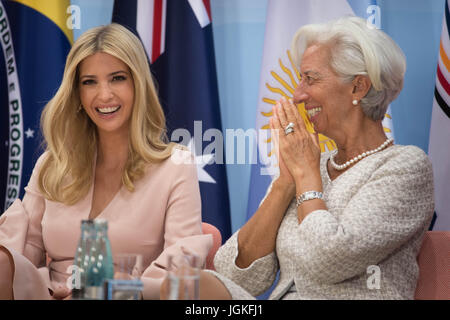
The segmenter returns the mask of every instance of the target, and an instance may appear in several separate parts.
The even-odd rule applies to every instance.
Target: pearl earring
[[[352,103],[355,107],[358,103],[358,100],[354,99],[352,102]]]

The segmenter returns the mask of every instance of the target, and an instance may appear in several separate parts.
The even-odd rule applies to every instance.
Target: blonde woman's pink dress
[[[201,203],[196,167],[189,152],[176,149],[173,157],[158,164],[149,165],[144,177],[135,183],[135,192],[130,192],[123,186],[98,217],[108,221],[108,229],[113,255],[124,253],[138,253],[143,256],[144,270],[141,278],[144,284],[143,299],[159,299],[160,286],[166,274],[167,255],[187,251],[197,254],[204,261],[212,244],[212,236],[202,234]],[[70,293],[66,284],[71,274],[70,270],[80,234],[80,222],[89,217],[93,194],[93,185],[82,200],[71,206],[45,199],[38,188],[38,171],[45,153],[38,159],[22,200],[16,200],[0,217],[0,243],[12,256],[14,263],[13,293],[15,299],[52,299],[65,296]]]

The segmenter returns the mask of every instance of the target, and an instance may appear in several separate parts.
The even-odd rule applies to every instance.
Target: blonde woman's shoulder
[[[195,164],[195,158],[191,151],[185,146],[184,146],[180,144],[174,144],[171,150],[171,154],[170,156],[166,161],[170,165],[191,165]]]
[[[154,163],[147,167],[147,171],[143,180],[144,182],[150,179],[160,179],[165,182],[182,179],[193,179],[197,180],[197,167],[195,162],[195,158],[187,148],[181,145],[174,144],[171,149],[171,153],[168,158],[158,163]]]
[[[173,144],[173,148],[177,150],[190,152],[190,149],[189,151],[188,147],[178,143],[171,143]]]

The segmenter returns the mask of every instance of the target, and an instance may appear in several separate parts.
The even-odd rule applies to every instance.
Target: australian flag
[[[145,48],[151,63],[151,69],[167,119],[168,135],[171,141],[178,142],[188,147],[195,156],[197,165],[202,204],[202,217],[204,221],[214,225],[220,230],[224,241],[231,235],[230,211],[227,181],[224,159],[223,140],[215,63],[210,4],[209,0],[181,0],[177,1],[161,0],[115,0],[112,21],[129,27],[139,36]]]
[[[66,57],[73,41],[72,30],[68,28],[66,22],[69,17],[67,10],[70,5],[70,0],[24,1],[12,1],[0,0],[0,137],[0,214],[10,206],[16,198],[22,197],[24,193],[24,187],[28,184],[35,162],[43,151],[39,121],[42,110],[55,93],[61,82]]]

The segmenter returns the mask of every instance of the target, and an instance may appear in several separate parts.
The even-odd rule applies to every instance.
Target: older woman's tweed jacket
[[[330,180],[326,167],[329,154],[324,154],[321,159],[321,173],[323,184],[324,197],[328,210],[319,210],[312,212],[299,224],[294,200],[290,204],[279,229],[274,252],[255,261],[247,269],[240,269],[234,263],[238,253],[237,239],[239,230],[220,248],[215,257],[216,276],[226,285],[234,299],[249,299],[266,291],[272,284],[279,269],[281,274],[279,280],[269,299],[413,299],[418,277],[418,267],[416,259],[424,233],[428,228],[434,211],[433,178],[431,164],[425,153],[417,147],[395,145],[361,160],[334,180]]]

